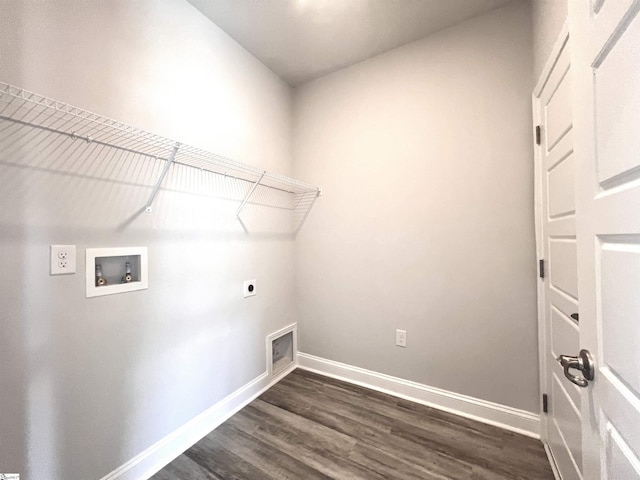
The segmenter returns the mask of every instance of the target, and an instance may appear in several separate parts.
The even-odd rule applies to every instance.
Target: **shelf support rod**
[[[178,150],[181,144],[177,142],[176,143],[155,185],[146,204],[145,208],[145,212],[148,213],[152,212],[152,204],[156,196],[163,181],[175,159]]]
[[[260,183],[266,174],[266,170],[265,169],[260,177],[254,184],[250,190],[245,196],[242,202],[236,212],[236,216],[240,221],[240,214],[242,210],[254,192],[257,187]]]

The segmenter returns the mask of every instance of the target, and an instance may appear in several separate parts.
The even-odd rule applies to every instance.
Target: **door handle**
[[[564,375],[573,383],[581,387],[585,387],[588,385],[588,381],[592,381],[594,378],[594,364],[592,356],[588,350],[582,349],[577,357],[565,355],[561,355],[557,357],[557,361],[560,363],[564,370]],[[574,369],[579,370],[582,374],[582,376],[575,375],[569,372],[570,369]]]

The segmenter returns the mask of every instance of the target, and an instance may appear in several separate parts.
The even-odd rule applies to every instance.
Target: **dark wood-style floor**
[[[367,479],[553,479],[553,475],[540,441],[357,386],[301,370],[296,370],[192,447],[154,476],[152,480],[271,479]]]

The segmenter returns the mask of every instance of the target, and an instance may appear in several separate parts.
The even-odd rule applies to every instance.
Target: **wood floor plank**
[[[475,480],[552,480],[553,475],[540,441],[415,403],[307,371],[296,370],[216,429],[153,477],[154,480],[287,479],[330,479]]]
[[[180,479],[201,480],[221,480],[221,478],[192,460],[187,456],[183,454],[176,459],[153,477],[156,480],[171,480]]]
[[[384,477],[350,460],[348,456],[356,444],[356,440],[339,432],[315,423],[304,418],[276,408],[265,402],[258,400],[242,410],[240,417],[249,416],[254,421],[262,421],[264,428],[256,429],[253,436],[265,442],[270,443],[281,451],[298,459],[311,467],[332,478],[357,478],[376,480]]]
[[[227,449],[223,438],[219,435],[209,435],[185,452],[185,455],[224,480],[236,480],[253,479],[276,480],[266,472],[264,472],[250,463],[244,460],[234,451]],[[188,480],[187,476],[184,480]]]
[[[431,471],[415,463],[403,459],[391,453],[382,450],[369,444],[358,444],[350,455],[352,460],[362,465],[368,465],[370,469],[380,473],[386,478],[400,478],[408,480],[428,479],[431,480],[447,480],[451,477]]]
[[[404,414],[395,404],[397,399],[377,392],[369,397],[370,390],[347,384],[336,385],[334,380],[330,386],[323,385],[320,379],[314,379],[321,388],[314,391],[317,409],[300,413],[339,431],[354,434],[365,441],[381,449],[386,449],[401,459],[409,459],[429,469],[433,472],[453,478],[470,478],[473,462],[466,462],[457,455],[457,440],[456,431],[450,426],[443,433],[439,432],[437,423],[411,415]],[[392,430],[413,429],[415,423],[421,424],[434,438],[433,446],[439,448],[425,449],[413,439],[407,440],[400,435],[388,435]],[[477,440],[472,438],[465,438],[464,446],[469,449],[480,450],[478,458],[484,461],[483,452],[491,438],[481,438]],[[273,389],[268,396],[262,396],[266,400],[273,399],[281,389],[279,403],[282,404],[293,393],[286,383],[279,389]],[[323,419],[318,417],[324,406],[330,413]],[[471,429],[462,426],[453,425],[466,435]],[[363,409],[362,396],[367,395],[366,408]],[[375,429],[384,432],[384,435],[376,435]],[[436,441],[439,436],[442,437],[441,445]],[[325,386],[332,392],[326,394]]]
[[[426,452],[419,444],[397,437],[390,436],[391,428],[397,424],[392,419],[370,412],[371,403],[367,402],[364,410],[361,397],[356,405],[347,406],[339,401],[330,401],[326,398],[316,398],[316,407],[299,413],[302,416],[340,432],[354,436],[359,439],[361,443],[370,445],[380,450],[389,452],[399,460],[410,462],[436,474],[444,475],[448,478],[469,478],[472,472],[471,466],[451,457],[434,450]],[[283,391],[277,395],[286,399],[293,392],[283,385]],[[273,394],[269,397],[263,395],[262,399],[273,398]]]
[[[283,452],[272,445],[261,440],[250,434],[246,433],[227,422],[215,430],[221,435],[221,440],[226,448],[237,453],[239,457],[275,478],[282,479],[293,479],[326,480],[330,478],[305,464],[297,459]]]

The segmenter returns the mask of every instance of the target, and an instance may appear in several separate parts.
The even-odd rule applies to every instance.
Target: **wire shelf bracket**
[[[267,172],[263,170],[263,172],[259,178],[253,185],[252,187],[245,196],[239,207],[236,212],[236,219],[237,217],[240,221],[240,214],[247,203],[255,191],[256,189],[261,183],[260,183],[263,179]]]
[[[152,204],[158,192],[161,185],[171,166],[175,160],[176,155],[180,147],[180,143],[176,142],[170,155],[164,166],[163,170],[160,175],[155,185],[145,206],[145,213],[152,213]]]

